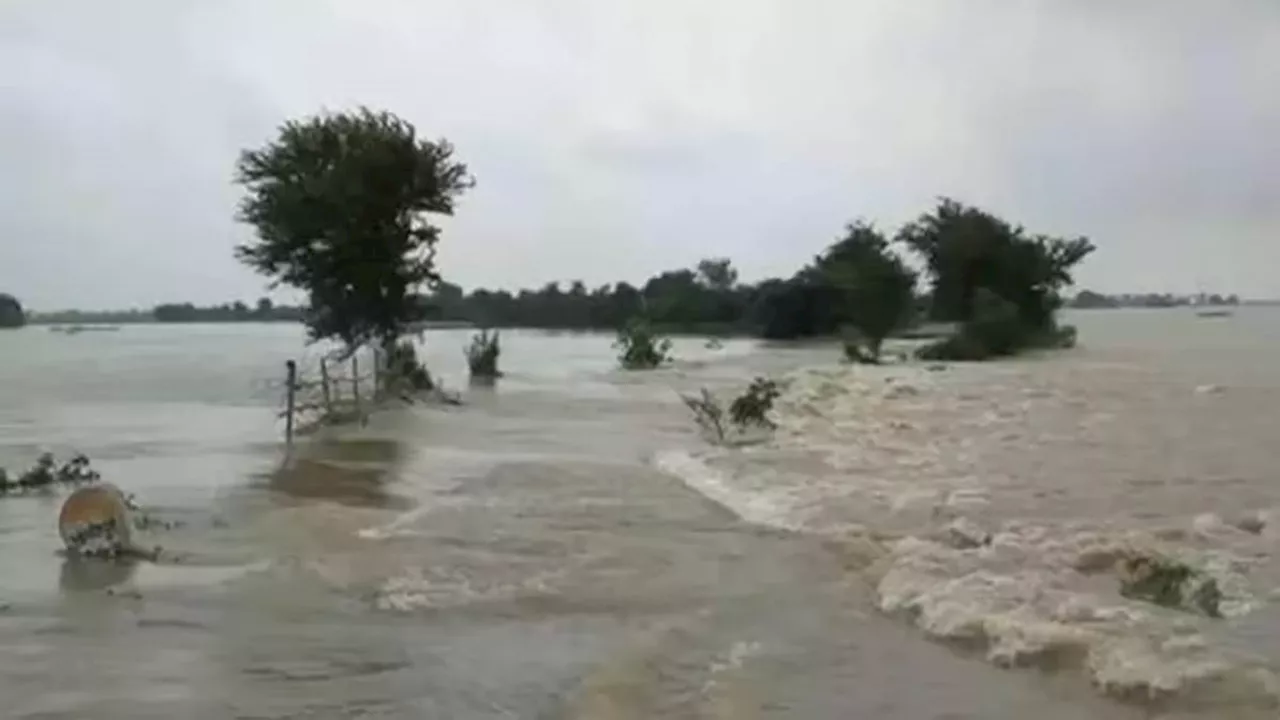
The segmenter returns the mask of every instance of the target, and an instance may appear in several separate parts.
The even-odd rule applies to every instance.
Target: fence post
[[[382,364],[381,354],[377,347],[371,348],[372,354],[372,368],[371,375],[373,387],[372,390],[372,396],[375,402],[379,396],[380,385],[380,375]]]
[[[359,380],[358,359],[357,355],[353,353],[351,359],[351,371],[352,375],[351,380],[353,395],[353,401],[356,414],[359,415],[361,410],[360,394],[359,389]]]
[[[331,417],[333,412],[333,402],[330,379],[326,359],[322,357],[320,360],[320,369],[322,393],[326,414]]]
[[[288,360],[286,364],[287,378],[286,382],[287,386],[286,401],[286,444],[291,446],[294,433],[295,411],[295,407],[297,383],[297,368],[295,360]]]

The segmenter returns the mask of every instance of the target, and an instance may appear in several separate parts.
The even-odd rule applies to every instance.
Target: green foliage
[[[51,453],[44,453],[39,458],[35,466],[25,471],[15,479],[11,480],[4,469],[0,467],[0,495],[50,489],[59,485],[77,485],[94,482],[100,479],[100,475],[90,467],[90,460],[84,454],[76,454],[66,463],[59,465]]]
[[[0,294],[0,329],[5,329],[18,328],[25,325],[27,321],[22,305],[16,298],[11,295],[5,294]]]
[[[890,248],[888,240],[871,224],[860,221],[847,226],[846,236],[828,249],[815,263],[815,269],[835,301],[834,313],[836,322],[856,330],[867,353],[872,360],[878,359],[882,342],[889,334],[905,325],[913,310],[916,276]]]
[[[727,412],[713,394],[703,387],[696,396],[680,394],[681,399],[693,414],[696,423],[715,443],[724,444],[728,441],[730,430],[744,432],[753,427],[773,430],[777,426],[768,416],[781,392],[776,382],[768,378],[756,377],[745,391],[731,402]]]
[[[1009,356],[1030,348],[1067,347],[1075,344],[1075,328],[1058,328],[1054,314],[1063,304],[1060,292],[1072,282],[1072,269],[1093,252],[1094,246],[1083,237],[1069,240],[1029,234],[992,214],[943,198],[936,209],[903,228],[897,237],[925,260],[930,280],[929,312],[933,320],[960,322],[956,334],[928,345],[916,354],[926,360],[979,360]]]
[[[768,378],[756,377],[744,392],[731,403],[729,412],[732,422],[741,429],[752,425],[772,429],[777,427],[768,416],[773,407],[774,401],[782,394],[777,382]]]
[[[1220,604],[1223,597],[1217,581],[1181,562],[1167,558],[1142,555],[1136,555],[1123,560],[1120,592],[1124,597],[1146,601],[1165,607],[1192,611],[1214,618],[1222,618]]]
[[[736,286],[738,279],[737,270],[732,267],[731,259],[726,258],[703,259],[699,262],[697,268],[699,280],[710,289],[723,292],[731,290]]]
[[[1059,327],[1051,321],[1048,327],[1039,328],[1026,324],[1014,304],[981,287],[975,294],[974,315],[950,336],[928,344],[917,351],[916,356],[922,360],[978,361],[1011,356],[1028,349],[1068,349],[1075,346],[1077,330],[1072,326]]]
[[[471,377],[494,378],[500,377],[501,373],[498,369],[498,360],[500,353],[499,333],[495,330],[491,333],[486,329],[474,335],[465,352]]]
[[[1049,328],[1054,313],[1063,303],[1059,292],[1073,282],[1072,270],[1096,249],[1086,238],[1065,239],[1029,234],[1023,229],[982,210],[943,197],[933,212],[925,214],[899,231],[897,238],[925,261],[930,281],[930,319],[947,322],[965,322],[975,315],[978,289],[984,289],[1014,304],[1023,322],[1036,330]]]
[[[654,369],[670,361],[671,341],[658,335],[648,320],[638,317],[633,319],[619,331],[614,347],[619,350],[619,362],[624,369],[633,370]]]
[[[385,347],[396,340],[420,314],[412,292],[439,280],[433,257],[440,230],[426,220],[430,214],[452,215],[456,198],[474,184],[465,165],[455,160],[451,144],[420,139],[413,125],[391,114],[362,108],[356,112],[325,114],[284,124],[277,139],[261,149],[244,151],[238,160],[236,179],[246,190],[238,218],[256,228],[256,241],[236,247],[238,259],[277,282],[306,291],[310,310],[305,320],[311,339],[339,339],[350,351],[372,340]]]

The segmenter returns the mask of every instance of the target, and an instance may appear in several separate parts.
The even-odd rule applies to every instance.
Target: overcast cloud
[[[893,227],[945,194],[986,206],[1039,231],[1089,235],[1101,249],[1080,272],[1081,283],[1106,290],[1231,289],[1252,295],[1280,295],[1280,3],[1275,0],[875,0],[5,0],[0,5],[0,286],[36,308],[146,306],[163,301],[219,302],[262,295],[264,282],[236,264],[230,249],[249,232],[232,220],[238,192],[229,180],[238,150],[266,142],[285,118],[362,104],[398,112],[426,134],[450,138],[479,181],[448,225],[439,255],[446,278],[464,285],[535,286],[552,279],[633,280],[714,255],[732,256],[746,278],[789,273],[833,239],[847,220],[863,216]]]

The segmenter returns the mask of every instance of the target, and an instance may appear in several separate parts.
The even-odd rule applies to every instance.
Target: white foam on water
[[[141,588],[149,589],[183,587],[213,587],[227,584],[253,574],[268,571],[271,565],[270,561],[259,561],[251,564],[232,566],[224,566],[178,565],[162,563],[144,563],[140,565],[133,582]]]
[[[381,610],[408,613],[421,610],[451,608],[477,603],[503,601],[523,596],[548,594],[554,592],[554,583],[565,571],[547,571],[504,582],[492,581],[479,582],[457,570],[442,566],[432,566],[425,568],[411,567],[385,580],[375,592],[374,605]]]
[[[657,452],[653,464],[660,470],[679,479],[692,489],[751,523],[787,529],[799,527],[799,523],[791,519],[794,513],[794,501],[782,492],[772,493],[763,488],[741,489],[740,484],[729,480],[725,473],[714,468],[704,460],[687,451],[672,450]]]
[[[1280,531],[1269,510],[1231,510],[1232,523],[1203,507],[1221,496],[1194,496],[1195,486],[1142,479],[1163,494],[1123,496],[1103,478],[1075,478],[1007,464],[1036,462],[1040,450],[1067,467],[1089,460],[1126,412],[1125,403],[1159,403],[1161,387],[1138,394],[1122,386],[1142,371],[1110,366],[1107,377],[1132,398],[1111,387],[1095,388],[1096,398],[1076,395],[1081,369],[1063,366],[1008,366],[996,364],[933,372],[911,366],[817,368],[787,375],[773,415],[778,427],[771,441],[743,448],[659,453],[656,465],[749,522],[841,537],[853,526],[899,537],[872,571],[881,611],[907,618],[928,637],[979,649],[993,665],[1063,669],[1080,673],[1106,694],[1139,700],[1218,693],[1266,704],[1280,701],[1274,668],[1219,641],[1221,625],[1269,603],[1269,590],[1250,577],[1252,567],[1268,562]],[[1116,561],[1136,554],[1165,556],[1199,570],[1221,589],[1221,621],[1120,596]],[[1142,501],[1153,521],[1142,523],[1114,514],[1118,503]]]

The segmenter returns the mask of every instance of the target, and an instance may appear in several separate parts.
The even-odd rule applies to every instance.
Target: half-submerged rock
[[[108,557],[136,554],[138,551],[132,540],[133,521],[129,500],[119,488],[109,483],[78,488],[64,502],[58,518],[58,529],[68,553],[81,556]]]

